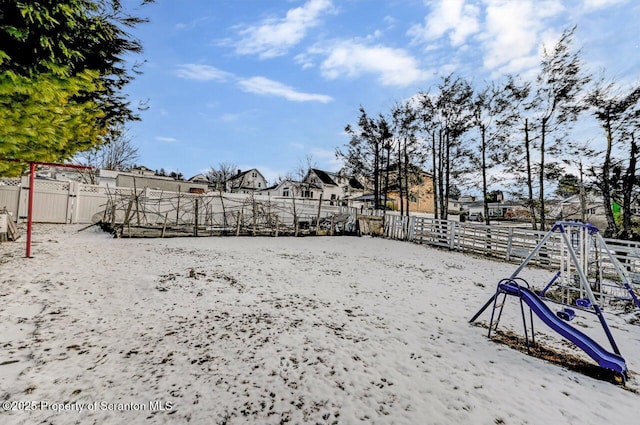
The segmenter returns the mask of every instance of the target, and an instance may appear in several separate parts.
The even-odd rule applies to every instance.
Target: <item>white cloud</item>
[[[315,66],[315,64],[311,56],[305,53],[300,53],[294,57],[294,61],[302,67],[302,69],[307,69],[311,68]]]
[[[241,118],[242,114],[224,113],[223,113],[220,118],[223,122],[237,122]]]
[[[190,80],[205,81],[225,81],[232,77],[232,74],[226,72],[209,65],[199,64],[182,64],[178,66],[176,73],[178,77]]]
[[[485,31],[477,37],[483,41],[484,57],[483,62],[485,68],[503,73],[513,73],[527,70],[537,65],[540,59],[539,52],[541,44],[549,37],[547,20],[556,16],[565,10],[560,0],[537,1],[533,0],[523,0],[516,2],[505,0],[487,0]]]
[[[278,82],[262,77],[257,76],[241,80],[238,83],[242,89],[246,92],[262,95],[271,95],[281,97],[291,101],[302,102],[316,102],[327,103],[333,100],[330,96],[318,94],[314,94],[299,92],[288,86]]]
[[[321,71],[326,78],[333,79],[343,76],[352,77],[358,77],[364,74],[377,74],[381,84],[389,86],[406,86],[413,83],[425,80],[428,76],[426,72],[420,69],[416,59],[404,50],[382,46],[367,46],[355,41],[342,41],[327,49],[316,49],[314,53],[324,53],[326,57],[321,65]]]
[[[478,6],[472,4],[468,4],[465,0],[440,0],[429,15],[425,19],[424,25],[414,25],[408,30],[408,35],[412,37],[415,42],[427,43],[440,38],[448,33],[450,41],[453,46],[458,46],[464,44],[468,37],[479,31],[480,27],[479,18],[480,10]],[[513,4],[519,3],[514,1]]]
[[[320,162],[319,167],[329,169],[328,171],[336,171],[344,166],[344,162],[340,159],[336,158],[335,151],[326,149],[318,148],[311,149],[311,154],[312,158],[316,159]]]
[[[242,38],[235,44],[237,54],[257,54],[262,58],[271,58],[286,54],[289,49],[300,42],[311,28],[319,25],[322,14],[333,10],[332,0],[310,0],[302,6],[289,10],[284,18],[279,19],[273,18],[265,20],[261,25],[242,28],[238,31]]]
[[[166,143],[173,143],[178,142],[178,139],[171,137],[170,137],[159,136],[155,137],[155,140]]]
[[[625,3],[629,0],[584,0],[584,4],[585,8],[591,10],[596,9],[600,9]]]

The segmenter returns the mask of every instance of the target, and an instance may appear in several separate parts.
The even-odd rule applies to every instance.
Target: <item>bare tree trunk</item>
[[[432,137],[432,162],[433,172],[432,181],[432,185],[434,204],[434,213],[435,219],[438,219],[439,214],[438,207],[439,209],[438,200],[438,190],[437,165],[436,142],[435,135],[435,131],[432,131],[431,135]]]
[[[579,191],[580,201],[580,205],[581,221],[586,224],[587,207],[586,190],[585,190],[583,169],[582,160],[579,160],[579,172],[580,186]]]
[[[635,140],[634,133],[631,134],[630,149],[630,155],[628,167],[625,174],[623,182],[623,230],[621,235],[623,239],[629,239],[633,236],[632,225],[632,210],[631,206],[632,200],[632,193],[636,178],[635,178],[638,151],[638,147]]]
[[[386,220],[386,207],[388,202],[389,182],[390,171],[389,169],[390,165],[391,149],[391,144],[389,143],[386,148],[387,150],[385,169],[384,188],[384,202],[385,208],[383,218],[383,228]]]
[[[380,204],[380,154],[379,150],[380,150],[378,141],[376,140],[374,150],[374,171],[373,169],[374,177],[374,207],[375,209],[379,208]]]
[[[489,213],[488,200],[487,177],[486,152],[486,129],[484,125],[485,124],[481,124],[481,161],[482,181],[484,212],[485,224],[489,226]]]
[[[407,150],[407,142],[406,138],[403,149],[404,159],[404,174],[405,190],[406,214],[407,218],[409,216],[410,208],[410,195],[409,174],[410,170],[409,169],[410,164],[409,163],[409,156]]]
[[[299,229],[298,224],[297,209],[296,211],[295,187],[292,187],[292,191],[293,195],[292,199],[293,211],[293,218],[294,224],[293,222],[294,228],[294,236],[297,237],[298,235]]]
[[[602,169],[602,191],[606,220],[607,218],[607,228],[605,232],[605,235],[610,237],[616,235],[619,230],[613,214],[612,203],[610,178],[611,162],[611,157],[613,138],[610,119],[607,119],[605,124],[606,140],[607,144],[605,156]]]
[[[442,134],[442,130],[440,130],[439,135],[439,149],[438,180],[438,184],[440,204],[440,219],[447,219],[446,208],[447,201],[444,196],[445,195],[444,184],[445,186],[444,165],[445,157],[444,152],[444,148],[443,144],[444,138]]]
[[[445,220],[448,219],[448,201],[450,194],[450,170],[451,166],[450,153],[451,144],[450,135],[449,131],[447,129],[446,136],[446,141],[445,176],[445,180],[443,202],[443,217]]]
[[[537,230],[537,224],[534,201],[533,198],[533,186],[532,173],[531,160],[530,149],[531,151],[529,134],[528,119],[525,119],[525,141],[526,161],[527,177],[528,199],[529,206],[532,225],[532,230]]]
[[[397,170],[397,175],[398,193],[399,199],[400,215],[403,216],[404,214],[403,190],[402,171],[402,143],[401,138],[398,142]]]
[[[546,127],[547,121],[543,117],[541,124],[541,132],[540,155],[539,185],[539,194],[540,216],[540,228],[542,231],[546,230],[546,224],[544,196],[544,182],[545,160],[545,149]]]

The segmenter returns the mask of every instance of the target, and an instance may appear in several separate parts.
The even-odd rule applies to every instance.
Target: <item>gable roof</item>
[[[349,186],[354,189],[364,190],[364,186],[354,177],[350,177],[352,178],[349,178]]]
[[[235,180],[241,178],[254,169],[252,169],[241,172],[238,172],[238,173],[230,177],[229,177],[227,181],[230,181]]]
[[[188,179],[188,181],[194,181],[209,182],[209,180],[205,174],[201,173],[200,173],[198,174],[197,174]]]
[[[337,185],[328,172],[327,172],[317,169],[312,168],[311,171],[313,171],[316,175],[321,181],[321,183],[338,186]]]

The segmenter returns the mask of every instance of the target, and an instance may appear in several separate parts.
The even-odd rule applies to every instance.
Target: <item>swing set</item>
[[[627,376],[627,367],[604,316],[601,306],[614,302],[631,302],[640,310],[640,300],[631,285],[626,271],[608,248],[597,227],[589,223],[558,221],[541,240],[510,277],[499,282],[495,293],[471,319],[470,323],[474,322],[489,306],[493,305],[488,334],[497,330],[507,296],[519,297],[527,348],[530,352],[530,344],[525,305],[529,308],[529,325],[531,333],[531,344],[535,343],[533,315],[538,316],[545,324],[581,349],[598,363],[600,367],[611,370],[620,375],[624,381]],[[541,292],[535,293],[526,281],[518,276],[527,265],[556,234],[560,234],[560,268]],[[576,311],[591,313],[597,316],[611,346],[612,352],[604,348],[589,336],[569,324],[576,315]],[[604,274],[605,264],[612,266],[614,275],[606,280]],[[561,309],[554,312],[546,302],[562,305]]]

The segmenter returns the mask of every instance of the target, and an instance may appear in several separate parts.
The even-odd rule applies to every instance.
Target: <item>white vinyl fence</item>
[[[136,194],[133,188],[99,186],[74,182],[36,179],[35,184],[33,212],[33,221],[43,223],[94,223],[106,217],[113,212],[117,221],[122,222],[128,214],[127,220],[132,224],[155,224],[168,221],[175,223],[192,223],[196,221],[201,225],[225,227],[237,221],[239,213],[244,221],[253,221],[253,216],[266,217],[276,217],[280,223],[293,222],[294,213],[299,222],[311,223],[315,221],[319,211],[321,217],[342,214],[356,215],[354,209],[332,205],[330,200],[323,201],[320,209],[318,200],[300,199],[294,200],[288,197],[271,197],[258,195],[235,194],[212,192],[202,194],[170,192],[139,187]],[[0,209],[6,207],[15,222],[27,220],[28,205],[29,181],[27,177],[20,179],[0,179]]]
[[[91,223],[94,216],[103,210],[111,193],[118,192],[132,193],[132,189],[124,188],[111,188],[103,186],[88,185],[76,182],[36,179],[34,188],[33,221],[43,223]],[[5,206],[15,221],[23,221],[27,219],[28,207],[29,180],[26,176],[21,179],[0,179],[0,209]]]

